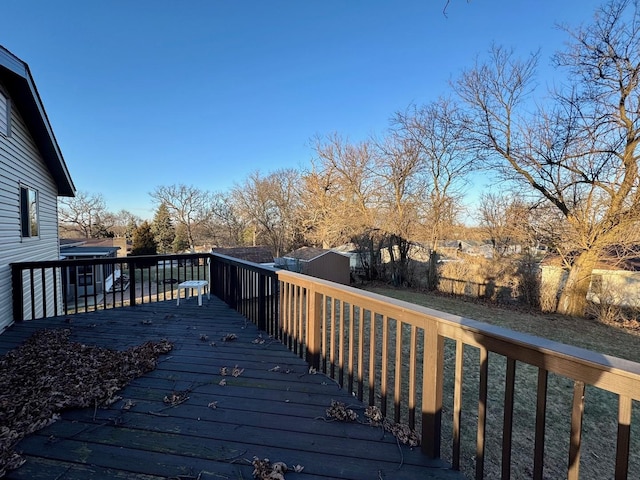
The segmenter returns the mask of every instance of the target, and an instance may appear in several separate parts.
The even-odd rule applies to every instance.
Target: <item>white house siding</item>
[[[592,273],[592,280],[588,294],[587,299],[594,302],[627,307],[640,308],[640,272],[621,270],[594,269]],[[541,290],[541,305],[544,310],[554,310],[562,288],[567,278],[568,271],[558,266],[546,265],[542,267]]]
[[[609,270],[595,269],[592,274],[592,281],[587,298],[593,302],[625,307],[640,308],[640,272],[620,270]]]
[[[55,260],[59,258],[59,250],[57,228],[57,186],[42,158],[21,116],[12,101],[11,136],[7,137],[0,135],[0,321],[0,332],[13,322],[11,272],[9,265],[13,263],[27,261]],[[38,192],[38,213],[39,237],[22,239],[20,233],[20,192],[19,187],[21,183]],[[47,314],[53,313],[53,291],[47,294]],[[30,304],[30,294],[25,293],[25,306]],[[36,295],[36,305],[42,298],[42,291]],[[26,318],[31,318],[30,309],[24,313]],[[37,310],[36,317],[43,313]]]

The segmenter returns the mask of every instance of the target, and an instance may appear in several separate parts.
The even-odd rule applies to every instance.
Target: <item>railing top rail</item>
[[[64,266],[71,263],[79,265],[88,264],[96,264],[123,263],[154,260],[159,262],[166,260],[183,260],[198,258],[210,258],[210,253],[190,253],[186,254],[177,254],[155,255],[117,257],[87,258],[61,259],[56,260],[21,262],[11,263],[9,267],[13,268],[29,269],[36,268],[49,268],[59,266]]]
[[[245,269],[261,273],[265,273],[271,276],[275,276],[275,275],[280,269],[274,267],[263,265],[229,256],[218,253],[211,253],[211,256],[219,258],[223,260],[227,263],[245,268]]]
[[[327,295],[402,322],[424,328],[428,322],[437,322],[439,334],[448,338],[461,339],[464,343],[480,347],[484,347],[491,351],[574,379],[605,388],[616,393],[627,395],[640,401],[640,363],[591,351],[580,347],[570,345],[466,318],[366,291],[293,272],[281,270],[277,273],[280,280],[291,282]]]

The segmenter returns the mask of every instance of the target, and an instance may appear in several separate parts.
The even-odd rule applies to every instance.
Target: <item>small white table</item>
[[[188,299],[193,289],[197,289],[198,301],[198,305],[202,307],[202,295],[203,291],[206,291],[208,299],[210,299],[210,293],[208,287],[208,281],[204,280],[192,280],[183,282],[178,285],[177,306],[181,305],[180,304],[180,292],[183,288],[186,292],[185,299]]]

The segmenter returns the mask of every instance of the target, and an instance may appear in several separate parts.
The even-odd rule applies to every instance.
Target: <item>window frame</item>
[[[19,189],[19,199],[20,206],[19,210],[20,226],[21,239],[34,238],[38,238],[40,234],[39,207],[39,192],[35,189],[21,183]]]

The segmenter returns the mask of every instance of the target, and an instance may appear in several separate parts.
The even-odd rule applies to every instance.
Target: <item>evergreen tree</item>
[[[151,225],[145,220],[135,231],[133,237],[132,255],[136,256],[139,255],[153,255],[157,254],[157,244],[151,229]]]
[[[151,228],[158,246],[159,251],[164,254],[165,254],[171,251],[173,247],[173,242],[176,236],[176,231],[171,219],[168,208],[164,202],[158,208],[155,214]]]
[[[125,238],[128,240],[133,240],[136,230],[137,232],[138,226],[136,221],[134,218],[130,218],[127,224],[125,232]]]
[[[182,252],[190,247],[187,230],[183,224],[179,224],[176,228],[175,232],[175,236],[173,242],[173,250],[176,254]]]

